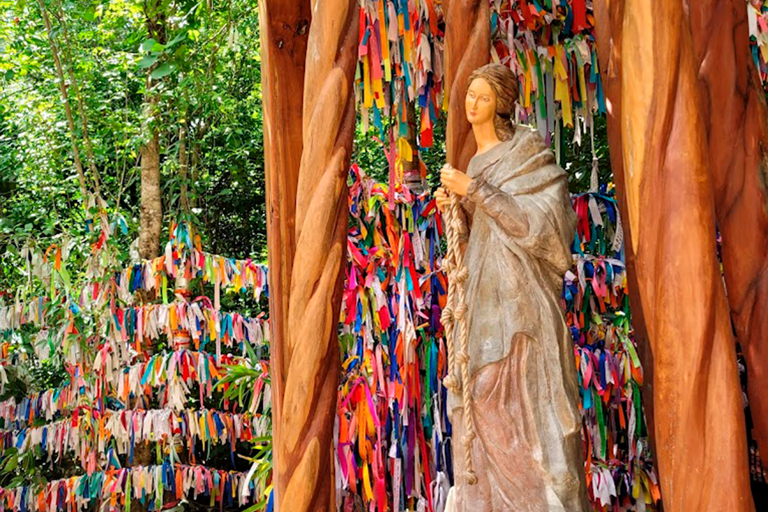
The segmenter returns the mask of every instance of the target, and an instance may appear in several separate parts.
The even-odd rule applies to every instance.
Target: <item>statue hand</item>
[[[441,180],[443,187],[449,191],[463,197],[467,195],[467,191],[473,179],[463,172],[455,169],[447,164],[441,169]]]
[[[439,187],[434,194],[438,208],[441,212],[445,212],[450,205],[450,199],[447,192],[443,187]]]

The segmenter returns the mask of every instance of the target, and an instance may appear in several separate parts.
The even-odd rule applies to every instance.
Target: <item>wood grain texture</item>
[[[301,123],[303,142],[296,186],[294,248],[289,289],[283,285],[282,294],[289,290],[287,320],[282,327],[285,337],[281,343],[284,380],[275,452],[275,474],[278,482],[280,510],[294,512],[335,510],[335,485],[332,443],[336,404],[339,367],[337,333],[342,287],[347,228],[347,176],[354,134],[355,118],[353,82],[357,55],[357,3],[353,0],[311,0],[312,21],[307,43]]]
[[[746,10],[743,0],[686,0],[696,59],[708,145],[708,164],[713,186],[717,221],[722,237],[721,253],[729,303],[734,324],[747,363],[748,393],[754,425],[753,434],[758,443],[764,465],[768,466],[768,343],[768,195],[766,191],[766,149],[768,145],[766,126],[768,119],[762,86],[751,54]]]
[[[621,101],[610,101],[620,95],[621,63],[621,34],[623,10],[623,0],[605,0],[594,4],[595,26],[595,33],[598,50],[600,74],[607,101],[608,135],[611,163],[619,212],[622,219],[628,219],[621,148],[622,140],[620,121],[621,117]],[[653,354],[648,340],[642,306],[638,290],[635,257],[632,247],[632,234],[629,224],[625,223],[622,228],[625,242],[625,260],[634,335],[643,369],[643,379],[642,396],[652,453],[656,453],[655,436],[653,431],[654,419],[654,367]]]
[[[278,446],[282,432],[280,427],[286,362],[283,349],[288,339],[286,330],[292,265],[295,249],[295,221],[296,197],[303,140],[302,118],[305,64],[311,17],[310,0],[259,0],[262,55],[262,84],[264,123],[269,279],[271,369],[273,413],[273,446]],[[285,491],[284,479],[274,478],[276,510],[280,510],[280,503]]]
[[[610,34],[611,43],[601,36],[601,47],[613,44],[617,52],[609,56],[619,60],[617,87],[607,91],[611,105],[620,104],[620,118],[608,118],[612,130],[620,130],[620,145],[611,149],[620,152],[624,192],[622,197],[632,238],[629,244],[635,258],[637,287],[654,364],[654,430],[665,511],[753,511],[747,464],[747,451],[740,389],[728,308],[717,259],[714,236],[715,218],[712,184],[706,164],[707,145],[690,30],[680,2],[655,2],[651,0],[625,0],[618,20],[622,30]],[[611,4],[602,0],[603,6],[611,10]]]
[[[445,73],[446,92],[449,96],[446,138],[447,160],[454,168],[465,171],[477,148],[471,126],[467,119],[465,109],[465,98],[468,78],[473,71],[489,62],[490,58],[490,15],[489,2],[485,0],[448,0],[445,9],[446,30],[445,41]]]

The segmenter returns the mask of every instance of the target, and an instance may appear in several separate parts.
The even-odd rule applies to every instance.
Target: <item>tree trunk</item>
[[[195,141],[192,146],[191,165],[190,173],[191,179],[193,183],[197,183],[197,178],[199,174],[200,154],[200,145],[199,141]],[[197,208],[199,206],[199,202],[197,197],[195,194],[190,201],[190,206]],[[263,68],[263,61],[262,63],[262,70]]]
[[[311,17],[310,0],[287,2],[279,0],[259,0],[262,59],[262,77],[268,241],[270,329],[271,372],[273,409],[273,446],[279,445],[283,390],[286,364],[283,347],[287,344],[287,321],[291,272],[295,249],[295,215],[299,170],[303,145],[302,124],[304,77],[309,29]],[[275,510],[280,510],[281,497],[285,493],[284,479],[274,477]]]
[[[637,283],[650,346],[654,356],[655,430],[659,471],[665,507],[669,511],[754,511],[748,475],[746,439],[734,344],[728,309],[716,255],[714,201],[709,173],[705,163],[707,149],[690,31],[680,2],[653,2],[649,0],[624,0],[619,21],[622,30],[611,34],[612,41],[601,38],[601,49],[607,46],[610,58],[618,60],[618,85],[609,92],[608,104],[620,106],[621,118],[609,117],[610,128],[621,133],[620,146],[611,149],[622,152],[623,167],[614,171],[623,175],[626,222],[632,235],[631,248],[635,258]],[[603,0],[605,9],[618,9],[620,4]]]
[[[408,102],[405,107],[406,111],[407,125],[407,134],[406,138],[412,150],[412,157],[411,162],[403,158],[403,176],[405,185],[414,193],[418,194],[422,192],[424,188],[424,182],[421,175],[421,168],[418,147],[418,127],[415,102]]]
[[[477,148],[471,126],[467,120],[464,105],[468,78],[474,70],[488,63],[490,59],[490,15],[489,2],[485,0],[450,0],[447,5],[445,15],[446,24],[445,47],[445,73],[446,92],[449,96],[446,140],[447,160],[455,168],[465,171]]]
[[[748,393],[754,425],[754,436],[758,443],[764,465],[768,466],[768,333],[768,194],[766,190],[766,151],[768,147],[766,106],[761,83],[752,59],[747,22],[747,9],[742,0],[709,0],[693,1],[687,0],[702,99],[703,116],[708,140],[708,162],[714,190],[717,221],[722,237],[721,253],[732,319],[747,362]]]
[[[187,136],[186,120],[183,120],[179,129],[179,148],[178,157],[180,188],[180,206],[183,213],[189,216],[190,212],[188,196],[188,189],[189,183],[188,174],[188,156],[186,136]]]
[[[159,137],[155,126],[158,115],[159,96],[153,91],[154,83],[150,73],[156,68],[152,66],[147,71],[143,112],[143,123],[142,130],[147,140],[140,150],[141,166],[141,192],[139,252],[142,259],[151,259],[160,255],[160,239],[163,219],[162,212],[160,176],[160,158]],[[146,17],[148,36],[161,44],[165,44],[165,18],[162,12],[160,0],[149,0],[144,2],[144,13]],[[146,447],[135,453],[133,466],[149,465],[152,461],[151,447]],[[137,501],[135,505],[137,511],[142,512],[148,509],[148,504],[143,504]]]
[[[281,345],[284,383],[275,457],[280,503],[284,512],[330,511],[335,509],[333,436],[339,367],[337,332],[343,280],[348,226],[346,181],[356,122],[353,85],[357,56],[358,32],[358,4],[353,0],[312,0],[313,18],[309,33],[304,85],[303,117],[303,148],[297,186],[295,213],[295,252],[291,273],[287,323],[283,328],[286,336]]]
[[[143,119],[143,131],[147,140],[140,150],[141,158],[141,201],[139,251],[141,258],[150,259],[158,256],[160,252],[160,239],[162,227],[162,211],[160,177],[160,158],[159,139],[155,124],[155,120],[158,115],[157,107],[159,102],[159,96],[153,92],[154,82],[150,75],[154,68],[152,65],[147,72]],[[144,5],[149,37],[154,39],[161,44],[165,44],[165,16],[158,10],[162,7],[160,0],[151,0]]]
[[[159,147],[158,134],[152,127],[145,127],[149,132],[150,139],[141,149],[141,199],[140,222],[139,255],[145,259],[151,259],[158,256],[160,252],[160,241],[162,226],[162,212],[160,178]],[[146,115],[151,116],[150,111],[154,110],[157,102],[150,99],[146,106]]]

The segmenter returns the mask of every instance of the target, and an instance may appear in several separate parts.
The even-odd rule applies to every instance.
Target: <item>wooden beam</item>
[[[594,3],[595,33],[598,50],[600,74],[604,92],[607,99],[608,137],[610,152],[610,158],[616,190],[616,197],[621,220],[628,219],[623,167],[621,121],[621,101],[610,101],[620,96],[621,62],[621,29],[624,3],[620,0],[607,0]],[[653,355],[647,336],[642,304],[638,291],[635,257],[632,244],[632,232],[628,222],[624,222],[622,226],[625,249],[625,256],[632,324],[639,355],[643,369],[643,385],[642,389],[643,405],[652,453],[656,453],[654,427],[654,366]]]
[[[283,348],[288,340],[286,326],[292,265],[295,249],[295,212],[300,160],[303,146],[302,121],[305,65],[311,15],[310,0],[259,0],[260,37],[262,61],[261,67],[264,126],[269,277],[271,371],[273,414],[273,446],[279,445],[283,391],[286,364]],[[284,495],[283,480],[274,477],[275,508],[279,511],[280,499]]]
[[[476,144],[464,107],[467,83],[470,75],[473,71],[489,62],[490,58],[490,15],[489,2],[485,0],[449,0],[445,8],[446,31],[445,38],[445,74],[446,92],[449,96],[446,138],[447,162],[457,169],[466,171],[469,162],[476,151]]]
[[[768,194],[766,190],[768,135],[768,119],[763,88],[754,63],[749,42],[747,8],[741,0],[686,0],[694,45],[708,145],[708,165],[713,184],[717,221],[722,237],[721,253],[731,315],[747,364],[748,393],[754,425],[753,434],[758,443],[764,465],[768,467],[768,344]]]
[[[358,31],[358,3],[354,0],[311,0],[312,22],[307,43],[302,112],[301,117],[303,144],[300,161],[293,214],[295,246],[288,289],[283,281],[281,293],[290,290],[286,311],[284,301],[280,363],[283,379],[279,419],[275,423],[275,479],[277,486],[277,504],[283,512],[335,511],[335,491],[333,437],[339,371],[338,322],[342,293],[348,224],[346,180],[350,161],[356,118],[355,113],[354,76],[357,59]],[[284,213],[271,208],[272,215]]]
[[[608,102],[620,105],[621,118],[608,118],[621,135],[620,146],[611,150],[621,151],[624,194],[626,222],[632,235],[631,248],[635,257],[637,285],[654,362],[655,432],[659,472],[666,511],[754,511],[748,474],[746,438],[730,316],[716,255],[714,199],[709,173],[705,163],[707,148],[691,35],[681,2],[657,2],[650,0],[625,0],[620,18],[621,31],[609,35],[618,43],[619,85],[609,92]]]

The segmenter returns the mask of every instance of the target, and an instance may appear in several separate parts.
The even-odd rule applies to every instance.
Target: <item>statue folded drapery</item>
[[[466,213],[465,233],[468,237],[464,261],[469,271],[466,287],[472,405],[465,412],[460,395],[449,398],[456,447],[462,442],[465,414],[472,414],[477,436],[470,447],[479,483],[471,486],[460,477],[465,467],[465,450],[456,450],[456,484],[454,509],[459,512],[578,512],[590,510],[585,482],[577,381],[572,344],[560,302],[563,275],[572,265],[571,247],[576,219],[570,203],[565,172],[555,162],[553,153],[536,132],[518,125],[510,137],[471,159],[467,173],[472,180],[461,204]]]

